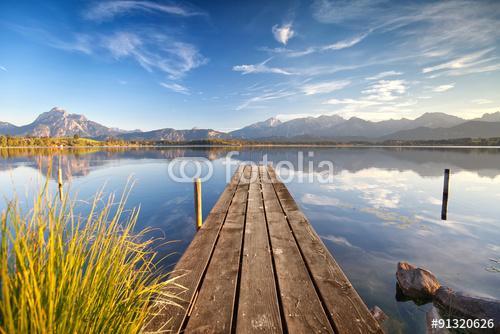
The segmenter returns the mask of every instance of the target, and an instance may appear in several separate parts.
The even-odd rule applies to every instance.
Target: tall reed
[[[73,202],[64,197],[62,203],[55,197],[50,196],[45,187],[34,199],[32,209],[25,214],[16,199],[8,204],[1,216],[0,277],[0,333],[140,333],[155,310],[161,309],[162,304],[175,304],[175,294],[169,293],[169,285],[176,286],[174,282],[159,274],[154,264],[156,255],[151,247],[154,240],[145,238],[148,230],[133,233],[138,217],[138,210],[125,211],[124,207],[128,194],[127,190],[116,204],[113,195],[103,202],[101,193],[97,194],[90,208],[90,213],[84,217],[76,216]]]

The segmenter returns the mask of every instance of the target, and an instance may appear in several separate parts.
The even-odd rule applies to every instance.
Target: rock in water
[[[375,306],[370,309],[370,312],[375,319],[376,319],[379,324],[382,324],[386,319],[387,321],[388,317],[378,306]]]
[[[443,331],[431,328],[432,319],[440,319],[440,314],[447,319],[478,319],[481,321],[487,321],[485,328],[483,322],[480,329],[469,328],[467,333],[496,333],[500,334],[500,300],[477,297],[470,296],[460,292],[456,292],[449,288],[440,286],[440,284],[432,273],[424,269],[417,268],[405,262],[400,262],[396,273],[397,281],[397,300],[407,300],[402,298],[409,298],[418,304],[423,304],[423,301],[429,301],[432,299],[434,306],[438,308],[440,311],[439,314],[435,308],[427,314],[427,333],[432,334],[448,333],[448,331]],[[488,320],[493,321],[493,327],[489,326]],[[404,296],[398,297],[401,292]]]
[[[406,262],[399,262],[396,276],[398,284],[403,294],[413,299],[430,300],[441,286],[434,274],[427,270],[415,267]]]
[[[493,319],[495,328],[490,330],[491,332],[500,333],[500,301],[491,299],[475,297],[469,296],[460,292],[456,292],[446,287],[440,287],[437,291],[434,297],[434,303],[440,308],[449,313],[449,316],[468,319]]]

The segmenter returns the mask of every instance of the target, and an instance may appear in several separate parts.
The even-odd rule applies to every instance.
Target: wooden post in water
[[[203,222],[202,219],[202,197],[201,180],[200,178],[196,178],[194,184],[194,193],[195,213],[196,225],[197,229],[201,228]]]
[[[442,206],[441,219],[443,220],[447,220],[447,209],[448,201],[449,183],[450,169],[445,169],[444,172],[444,180],[443,191]]]
[[[63,186],[62,175],[61,162],[61,158],[59,155],[58,177],[58,187],[60,200],[62,201],[64,196],[63,193]]]

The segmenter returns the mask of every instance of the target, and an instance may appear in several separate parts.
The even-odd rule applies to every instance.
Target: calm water
[[[290,161],[294,166],[280,169],[280,175],[284,178],[299,170],[288,184],[289,189],[314,227],[369,307],[379,305],[391,318],[386,323],[390,332],[421,333],[425,331],[425,313],[431,305],[417,306],[410,302],[397,302],[395,298],[395,273],[397,261],[405,260],[433,271],[444,285],[478,295],[500,298],[500,274],[486,270],[494,264],[490,259],[500,259],[500,149],[473,149],[329,148],[299,149],[305,152],[304,170],[299,166],[298,149],[273,148],[269,149],[243,149],[233,156],[232,161],[261,161],[266,154],[269,161]],[[192,193],[192,183],[176,183],[169,177],[168,168],[174,158],[183,157],[189,159],[206,158],[214,164],[213,178],[203,183],[203,205],[205,217],[223,190],[226,182],[224,158],[229,151],[224,149],[171,149],[106,150],[65,152],[60,155],[65,180],[70,180],[72,193],[80,199],[87,200],[104,185],[107,192],[121,192],[130,176],[135,181],[128,207],[141,206],[140,227],[156,227],[156,234],[164,234],[167,240],[177,240],[159,248],[162,254],[178,253],[168,258],[164,266],[173,265],[195,234]],[[38,183],[43,181],[50,163],[56,166],[60,156],[43,150],[0,150],[0,195],[10,198],[15,190],[28,206],[30,196]],[[441,202],[444,168],[451,168],[448,220],[441,220]],[[328,183],[312,182],[300,182],[299,178],[325,174],[325,168],[317,165],[324,160],[333,162],[334,172]],[[81,202],[81,210],[85,211],[85,203]],[[55,180],[51,178],[51,185],[55,187]]]

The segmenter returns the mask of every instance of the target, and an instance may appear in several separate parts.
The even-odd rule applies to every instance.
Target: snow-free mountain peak
[[[459,117],[440,112],[427,112],[422,115],[414,120],[413,122],[420,127],[436,128],[441,127],[449,127],[457,125],[466,121]]]
[[[253,128],[270,128],[275,127],[283,123],[276,117],[272,117],[268,119],[267,120],[255,123],[251,125],[249,125]]]
[[[492,122],[500,122],[500,111],[492,113],[488,113],[484,114],[482,117],[475,119],[479,121]]]
[[[63,118],[68,117],[68,113],[65,109],[58,107],[53,107],[52,109],[39,115],[35,121],[36,122],[50,121]]]
[[[282,123],[279,119],[275,117],[272,117],[263,122],[266,125],[270,127],[274,127],[277,126]]]

